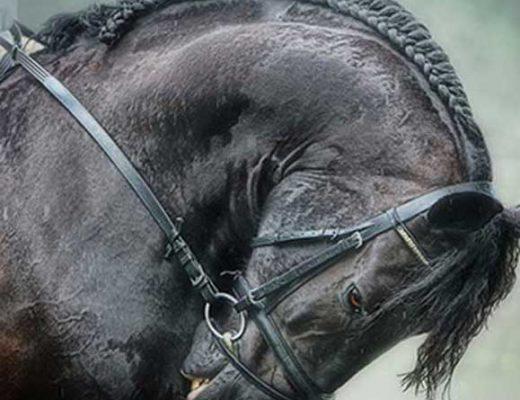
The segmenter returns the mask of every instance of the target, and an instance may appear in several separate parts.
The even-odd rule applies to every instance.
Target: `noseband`
[[[298,393],[297,399],[319,400],[329,398],[332,394],[326,394],[309,376],[284,337],[272,313],[282,301],[312,279],[347,255],[363,247],[365,243],[386,232],[394,230],[422,264],[429,265],[428,260],[413,236],[406,227],[405,223],[426,212],[439,200],[447,195],[458,193],[476,192],[495,197],[490,182],[471,182],[443,188],[417,198],[352,227],[294,232],[258,237],[253,240],[252,247],[282,246],[292,243],[330,242],[330,246],[284,273],[255,288],[243,277],[237,279],[234,295],[219,292],[148,185],[130,161],[106,131],[66,87],[21,49],[19,29],[15,28],[12,32],[12,41],[0,36],[0,45],[8,51],[8,55],[0,63],[0,76],[19,65],[40,82],[47,91],[69,112],[100,147],[132,188],[166,236],[168,244],[167,259],[175,257],[186,272],[194,288],[199,291],[206,303],[205,318],[221,350],[245,379],[271,398],[277,400],[291,400],[295,399],[263,381],[243,363],[234,348],[245,332],[248,318],[254,322],[284,369],[287,377]],[[237,330],[226,334],[220,333],[211,316],[211,306],[221,302],[229,303],[239,316],[240,326]]]

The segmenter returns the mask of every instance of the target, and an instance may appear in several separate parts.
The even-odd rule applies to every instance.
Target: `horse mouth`
[[[181,371],[182,376],[188,381],[189,385],[189,390],[186,397],[186,400],[194,400],[211,385],[213,379],[197,377],[191,375]]]
[[[210,385],[211,381],[206,379],[194,379],[191,383],[191,388],[189,394],[188,392],[187,400],[194,400]]]
[[[204,392],[208,390],[212,392],[216,391],[219,392],[228,386],[228,382],[229,374],[225,372],[226,368],[229,364],[228,360],[218,349],[213,338],[207,329],[205,324],[201,324],[195,333],[192,346],[180,369],[180,373],[187,382],[185,395],[187,400],[195,400]]]

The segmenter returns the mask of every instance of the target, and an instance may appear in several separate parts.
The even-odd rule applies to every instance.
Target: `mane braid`
[[[42,31],[37,35],[37,39],[52,51],[64,50],[72,45],[77,38],[85,34],[90,37],[96,37],[101,42],[108,45],[113,45],[129,31],[137,20],[169,4],[186,2],[188,0],[119,0],[115,5],[100,5],[96,4],[81,12],[57,15],[49,20]]]
[[[491,180],[490,163],[482,133],[475,120],[463,86],[457,74],[448,57],[439,44],[434,41],[430,32],[415,16],[394,0],[297,0],[303,3],[308,3],[331,8],[336,12],[353,18],[369,26],[390,42],[395,48],[418,68],[425,77],[433,91],[437,93],[450,112],[460,134],[465,136],[473,148],[466,148],[468,143],[461,139],[456,145],[468,162],[468,169],[466,178],[472,180]]]
[[[433,91],[438,95],[450,112],[460,136],[455,139],[460,158],[467,163],[466,180],[492,180],[489,158],[482,134],[474,118],[462,84],[444,51],[433,39],[428,29],[398,3],[393,0],[296,0],[302,3],[306,3],[326,7],[338,13],[358,20],[371,28],[391,43],[394,47],[398,51],[416,66],[425,77]],[[38,40],[48,46],[51,51],[63,50],[71,46],[81,36],[97,37],[99,41],[108,45],[114,45],[130,30],[138,19],[169,5],[190,2],[194,4],[209,0],[120,0],[116,5],[95,5],[78,13],[59,15],[49,20],[44,28],[37,36]]]

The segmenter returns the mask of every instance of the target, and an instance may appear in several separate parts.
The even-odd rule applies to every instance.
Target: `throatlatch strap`
[[[177,258],[189,277],[192,284],[201,294],[208,303],[214,301],[217,290],[189,247],[165,210],[142,176],[124,153],[101,125],[94,117],[59,80],[54,77],[42,66],[20,48],[18,43],[11,43],[7,40],[0,37],[0,45],[6,49],[11,55],[13,62],[21,66],[30,74],[41,83],[46,90],[60,103],[92,138],[103,151],[139,198],[166,236],[171,246],[171,251]]]

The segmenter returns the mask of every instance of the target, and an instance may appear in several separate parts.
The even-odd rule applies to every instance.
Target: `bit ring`
[[[211,309],[212,303],[206,303],[204,311],[204,316],[208,327],[213,335],[222,340],[231,340],[231,342],[235,342],[239,340],[244,334],[246,329],[246,319],[244,313],[237,313],[239,317],[240,321],[240,325],[238,331],[233,331],[225,333],[221,333],[215,325],[212,319],[211,314]],[[217,293],[215,296],[215,301],[219,301],[224,302],[232,306],[233,310],[238,301],[236,298],[226,293]]]

